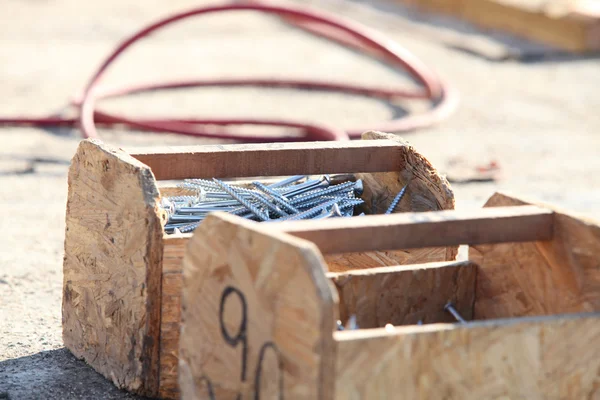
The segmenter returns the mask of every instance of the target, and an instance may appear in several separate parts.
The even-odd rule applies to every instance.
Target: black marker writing
[[[255,376],[255,400],[260,400],[261,392],[260,388],[262,372],[262,366],[266,350],[271,349],[276,354],[278,363],[279,371],[279,377],[278,400],[284,400],[283,391],[283,367],[278,348],[273,342],[267,342],[263,344],[260,350],[259,355]]]
[[[224,290],[221,297],[219,316],[222,334],[224,339],[230,346],[235,347],[242,341],[242,354],[241,377],[242,382],[245,382],[246,378],[247,350],[248,352],[247,333],[247,305],[246,300],[243,294],[239,289],[229,286],[227,286]],[[233,294],[236,294],[239,298],[242,308],[242,316],[238,333],[233,338],[228,332],[223,319],[224,313],[225,303],[228,297]]]

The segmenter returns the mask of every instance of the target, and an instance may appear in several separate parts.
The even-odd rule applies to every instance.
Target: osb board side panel
[[[180,344],[179,382],[183,398],[206,398],[212,387],[215,399],[258,398],[331,399],[334,377],[331,373],[335,359],[332,333],[337,316],[336,307],[337,297],[331,284],[325,276],[323,261],[312,243],[280,233],[268,233],[266,226],[226,215],[211,215],[199,226],[190,242],[184,260],[184,279],[182,303],[182,326]]]
[[[473,246],[469,250],[469,258],[480,266],[478,277],[474,318],[481,319],[521,316],[546,315],[564,313],[596,311],[600,310],[600,227],[593,221],[568,215],[557,210],[554,217],[554,238],[550,241]],[[525,204],[524,200],[497,193],[487,202],[486,206],[508,206]]]
[[[69,187],[66,217],[63,298],[63,338],[65,345],[77,357],[83,359],[99,372],[113,381],[118,387],[154,396],[158,388],[158,343],[160,319],[160,266],[162,255],[162,228],[157,210],[158,194],[151,171],[144,165],[121,151],[111,149],[96,141],[82,141],[73,159],[69,174]]]
[[[400,144],[397,149],[401,154],[402,164],[397,166],[397,171],[378,173],[359,173],[355,176],[364,181],[364,192],[361,197],[366,201],[362,208],[366,214],[383,214],[399,191],[409,182],[408,188],[402,200],[394,212],[422,212],[454,209],[455,205],[454,194],[447,180],[437,172],[431,163],[411,146],[396,135],[371,131],[362,135],[362,140],[391,140]],[[458,253],[458,246],[451,246],[442,248],[430,248],[399,251],[352,253],[329,255],[325,257],[330,271],[335,272],[394,265],[413,264],[455,260]]]
[[[178,359],[181,316],[182,264],[185,251],[189,239],[183,238],[167,237],[164,241],[163,271],[162,278],[161,311],[160,354],[160,370],[159,397],[169,399],[178,399],[180,395],[178,384]]]
[[[416,324],[420,321],[427,323],[454,322],[453,317],[444,310],[445,303],[451,301],[462,316],[469,321],[472,317],[477,266],[469,262],[459,262],[457,263],[441,263],[372,269],[347,273],[333,274],[332,279],[338,291],[340,302],[340,319],[344,322],[352,315],[356,316],[358,325],[362,328],[371,328],[382,327],[389,323],[396,326]]]
[[[542,319],[499,321],[461,325],[437,325],[397,328],[398,333],[377,334],[366,332],[356,339],[343,339],[354,336],[352,331],[334,333],[338,345],[336,371],[336,399],[397,399],[422,399],[477,400],[516,399],[540,400],[553,399],[596,399],[600,396],[600,319],[597,313],[593,316],[571,317],[546,317]]]

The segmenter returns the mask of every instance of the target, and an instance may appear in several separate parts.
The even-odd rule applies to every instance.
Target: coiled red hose
[[[377,130],[389,132],[409,131],[437,123],[448,116],[455,108],[457,97],[447,84],[440,79],[414,56],[393,41],[378,34],[361,25],[330,14],[297,7],[271,5],[253,1],[249,3],[204,7],[197,8],[162,19],[144,28],[122,41],[114,51],[105,60],[86,86],[81,99],[71,104],[80,108],[79,118],[46,117],[42,118],[0,118],[0,124],[46,126],[76,126],[79,122],[84,138],[98,137],[95,124],[109,125],[122,124],[130,127],[144,130],[249,142],[262,142],[310,140],[345,140],[358,137],[366,130]],[[400,89],[386,89],[366,86],[307,80],[258,79],[256,78],[180,81],[134,85],[110,90],[101,90],[98,84],[105,71],[122,53],[136,42],[153,32],[178,21],[195,16],[213,13],[232,11],[255,11],[275,15],[307,31],[381,59],[396,68],[404,70],[423,88],[414,90]],[[432,101],[433,106],[426,113],[404,117],[379,124],[353,128],[346,131],[322,124],[314,124],[298,121],[267,119],[229,119],[225,118],[203,119],[163,119],[131,118],[95,109],[96,102],[101,99],[154,90],[208,86],[258,86],[329,90],[357,94],[391,101],[397,98],[420,99]],[[303,134],[302,139],[295,136],[268,136],[239,134],[225,130],[211,131],[206,125],[218,126],[241,125],[256,125],[300,128]]]

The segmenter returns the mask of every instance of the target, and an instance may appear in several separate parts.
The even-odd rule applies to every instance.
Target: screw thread
[[[220,186],[224,191],[228,193],[248,210],[257,216],[260,220],[264,221],[268,220],[268,216],[264,215],[257,207],[252,204],[246,199],[241,196],[231,187],[223,182],[213,178],[214,182]]]
[[[258,202],[264,206],[269,210],[279,217],[284,217],[289,215],[283,211],[270,202],[266,197],[260,194],[256,193],[252,193],[253,198]]]
[[[332,194],[343,190],[348,189],[353,186],[354,186],[354,182],[346,182],[341,184],[329,187],[325,189],[320,190],[316,190],[310,193],[309,193],[295,197],[291,200],[292,205],[297,205],[307,201],[312,200],[319,197]]]
[[[271,196],[274,202],[276,203],[286,211],[294,214],[296,213],[300,213],[300,211],[292,205],[290,203],[283,195],[274,191],[270,188],[259,182],[253,182],[253,185],[259,190]]]
[[[196,229],[199,225],[201,221],[193,223],[191,223],[178,228],[181,233],[185,233],[190,232]]]
[[[334,199],[327,202],[321,204],[306,211],[300,212],[302,213],[292,215],[288,217],[279,219],[281,221],[301,220],[310,218],[318,215],[322,210],[332,206],[337,203],[340,199]]]
[[[398,205],[399,203],[402,199],[405,193],[408,186],[408,182],[400,191],[395,197],[389,206],[385,213],[386,214],[391,214],[395,209]]]

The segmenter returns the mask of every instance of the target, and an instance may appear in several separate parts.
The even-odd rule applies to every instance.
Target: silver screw
[[[325,189],[320,190],[316,190],[313,192],[303,195],[295,197],[290,201],[294,205],[298,205],[304,202],[312,200],[319,197],[328,195],[336,193],[340,191],[348,189],[354,186],[356,182],[347,182],[345,183],[329,187]]]
[[[321,179],[308,181],[303,184],[296,185],[292,186],[290,190],[286,190],[281,194],[289,197],[293,196],[297,196],[301,194],[312,190],[329,187],[330,183],[330,179],[328,175],[324,175]]]
[[[223,211],[230,211],[235,209],[238,207],[231,207],[233,206],[226,207],[206,206],[202,204],[195,207],[182,207],[177,210],[179,214],[188,214],[205,213]]]
[[[228,193],[241,204],[258,217],[260,220],[265,221],[269,219],[268,216],[264,215],[258,208],[245,199],[237,193],[235,192],[233,188],[223,182],[213,178],[214,182],[218,184],[222,189]]]
[[[196,223],[191,223],[176,229],[179,229],[180,234],[181,233],[185,233],[190,232],[194,230],[199,226],[200,222],[194,222]]]
[[[352,315],[349,319],[347,325],[347,329],[352,330],[359,329],[359,327],[357,323],[357,320],[356,315]]]
[[[286,221],[299,220],[308,219],[313,217],[319,214],[322,210],[332,206],[337,203],[340,199],[334,199],[322,204],[321,204],[306,211],[276,220],[274,221]]]
[[[345,216],[342,213],[338,204],[334,204],[329,212],[324,212],[324,213],[313,218],[313,219],[317,220],[319,219],[323,219],[335,217],[341,217]]]
[[[278,182],[268,185],[269,188],[274,189],[274,188],[287,186],[293,183],[303,179],[306,178],[306,175],[297,175],[282,180]]]
[[[454,307],[452,303],[450,302],[449,302],[444,306],[444,310],[449,312],[449,313],[453,315],[454,318],[458,321],[463,324],[468,322],[458,313],[458,312]]]
[[[386,211],[385,214],[390,214],[395,210],[399,203],[402,199],[405,193],[409,183],[407,183],[400,191],[395,197]]]
[[[179,214],[177,214],[170,216],[168,223],[179,221],[180,222],[186,221],[188,222],[199,221],[203,220],[206,216],[206,214],[202,215]]]
[[[259,190],[271,196],[272,200],[275,202],[288,212],[295,213],[300,213],[300,210],[291,205],[287,199],[282,195],[274,191],[270,188],[259,182],[253,182],[253,185]]]
[[[256,193],[252,193],[252,195],[256,201],[260,203],[266,208],[272,212],[279,217],[285,217],[289,215],[271,203],[267,198],[260,194]]]

